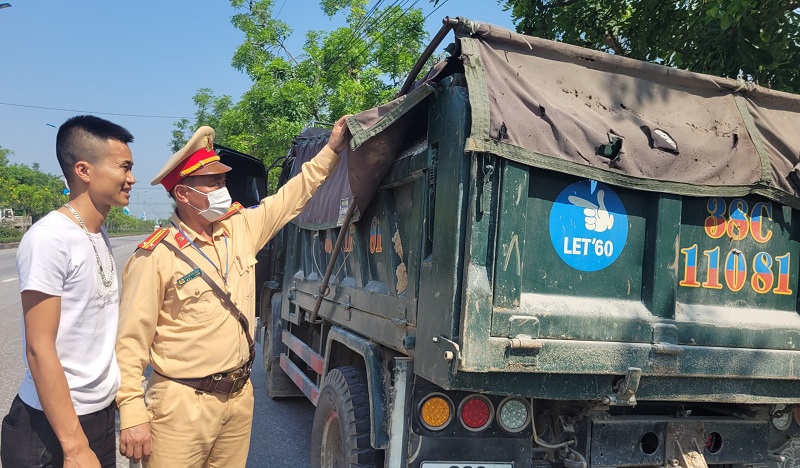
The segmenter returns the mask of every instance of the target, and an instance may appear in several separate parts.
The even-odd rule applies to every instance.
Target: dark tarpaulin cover
[[[308,229],[326,229],[342,225],[349,204],[354,200],[357,208],[351,222],[357,221],[366,209],[380,183],[400,149],[407,144],[409,134],[415,126],[414,119],[420,110],[418,104],[434,90],[430,85],[422,84],[413,91],[390,102],[348,118],[348,124],[353,134],[350,147],[341,154],[342,158],[340,165],[319,189],[303,210],[292,222],[300,227]],[[292,175],[299,173],[302,164],[315,156],[325,145],[330,133],[314,129],[307,129],[293,143],[292,150],[295,160]]]
[[[492,152],[530,165],[588,177],[631,188],[698,196],[739,196],[754,192],[799,208],[797,180],[794,175],[800,156],[800,97],[739,81],[698,74],[518,34],[494,26],[462,20],[457,32],[468,84],[472,115],[472,127],[466,150]],[[601,155],[617,138],[621,144],[617,156]]]
[[[337,224],[341,200],[349,201],[352,195],[346,169],[350,158],[348,149],[341,153],[342,160],[334,173],[330,175],[301,212],[292,222],[300,227],[308,229],[324,229],[336,226]],[[322,150],[326,144],[330,135],[330,131],[312,127],[304,130],[293,140],[290,157],[294,158],[291,175],[295,177],[300,171],[302,164],[310,160]]]
[[[467,82],[472,124],[465,151],[487,152],[528,165],[589,178],[629,188],[694,196],[744,196],[752,192],[800,210],[800,96],[767,89],[747,82],[694,73],[519,34],[493,25],[458,19],[456,58],[461,60]],[[434,82],[455,68],[439,68],[406,96],[348,119],[353,138],[347,165],[351,193],[357,197],[358,208],[362,212],[425,106],[418,105],[434,90]],[[338,216],[339,198],[332,202]]]

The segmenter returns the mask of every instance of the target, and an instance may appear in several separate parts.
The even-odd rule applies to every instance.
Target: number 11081
[[[724,261],[724,269],[720,270],[721,262],[720,247],[702,251],[707,260],[704,282],[698,280],[698,246],[696,244],[690,247],[681,249],[684,259],[684,270],[683,279],[679,281],[679,286],[690,287],[700,287],[708,289],[723,289],[723,284],[731,291],[740,291],[748,282],[748,264],[744,253],[737,249],[730,249]],[[749,278],[750,287],[757,293],[761,294],[772,293],[782,295],[789,295],[793,293],[789,286],[790,274],[790,252],[774,258],[767,252],[757,252],[752,260],[752,273]],[[777,279],[773,272],[777,270]]]

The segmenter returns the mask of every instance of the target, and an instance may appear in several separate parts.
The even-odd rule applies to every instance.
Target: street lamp
[[[8,8],[12,6],[10,3],[0,3],[0,9]]]

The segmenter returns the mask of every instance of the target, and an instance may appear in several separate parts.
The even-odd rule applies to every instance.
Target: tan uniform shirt
[[[159,374],[175,378],[198,378],[235,369],[245,364],[249,356],[247,340],[239,322],[202,278],[196,277],[178,288],[177,281],[192,271],[191,267],[177,257],[166,246],[156,245],[153,250],[138,249],[128,261],[123,271],[119,327],[116,353],[121,373],[121,383],[116,399],[120,413],[120,426],[124,429],[150,421],[143,397],[143,374],[148,361]],[[292,179],[274,195],[266,198],[254,209],[245,209],[213,224],[213,244],[205,241],[173,215],[172,221],[213,263],[204,257],[173,226],[162,241],[177,245],[211,279],[230,293],[233,301],[249,320],[251,337],[254,331],[255,255],[284,225],[297,216],[317,189],[337,166],[340,158],[326,146],[316,157],[302,166],[302,172]]]

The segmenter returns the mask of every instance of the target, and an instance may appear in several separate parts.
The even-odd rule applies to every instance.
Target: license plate
[[[513,468],[513,463],[478,462],[423,462],[421,465],[422,468]]]

